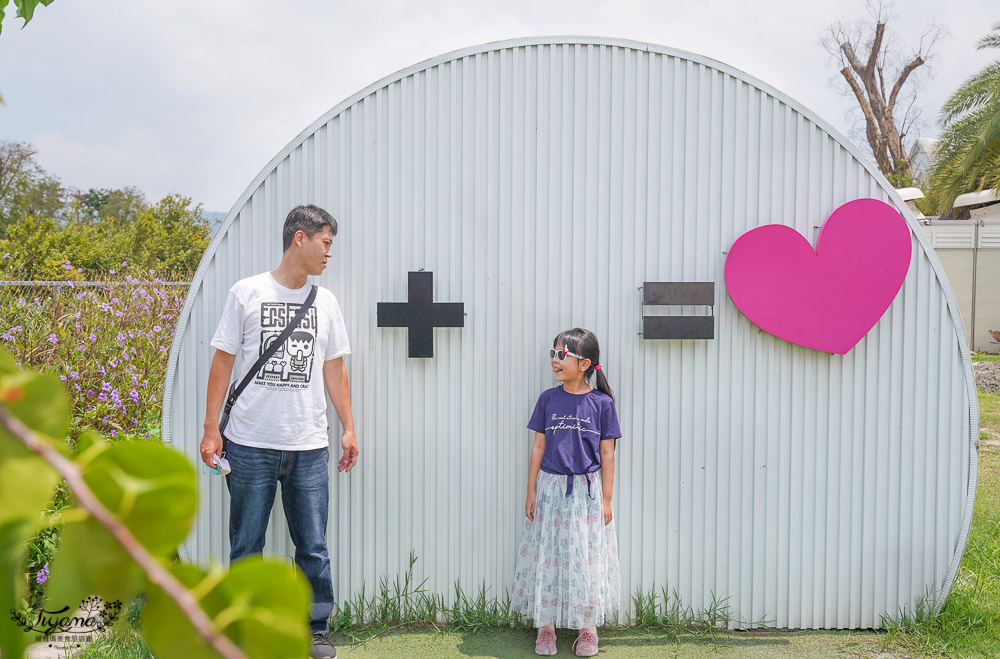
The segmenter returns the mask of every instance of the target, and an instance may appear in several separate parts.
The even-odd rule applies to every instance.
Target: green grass
[[[140,621],[144,605],[138,600],[130,603],[126,608],[125,614],[120,621],[110,627],[100,640],[84,648],[80,653],[73,655],[74,659],[154,659],[146,644],[140,630]]]
[[[883,648],[954,657],[1000,657],[1000,445],[987,441],[981,441],[978,484],[973,520],[967,545],[954,587],[940,615],[935,618],[919,613],[894,620],[887,620]],[[981,437],[1000,437],[1000,394],[979,393]]]
[[[1000,361],[1000,354],[987,353],[983,352],[973,352],[972,355],[972,361]]]

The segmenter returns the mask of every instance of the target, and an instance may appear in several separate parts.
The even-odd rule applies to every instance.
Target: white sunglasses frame
[[[580,360],[588,359],[581,355],[564,349],[560,351],[554,348],[549,348],[549,360],[556,358],[558,353],[561,352],[565,353],[567,355],[575,357]],[[564,358],[558,360],[563,361],[566,359]]]

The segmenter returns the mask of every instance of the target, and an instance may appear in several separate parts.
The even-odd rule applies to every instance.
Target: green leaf
[[[63,527],[60,549],[50,565],[49,590],[49,607],[74,606],[86,597],[95,595],[107,602],[118,600],[125,602],[130,601],[141,584],[139,568],[113,536],[91,516],[83,521],[66,523]]]
[[[8,0],[0,0],[0,31],[2,31],[2,21],[4,17],[5,10],[8,4]],[[0,361],[2,361],[2,357],[0,357]],[[2,99],[0,99],[0,102],[2,102]]]
[[[83,479],[100,501],[127,525],[138,540],[154,555],[165,556],[170,555],[189,533],[197,510],[196,473],[189,460],[179,453],[163,445],[150,442],[127,442],[110,446],[93,457],[83,468]]]
[[[307,654],[310,642],[309,611],[312,590],[305,578],[285,563],[254,558],[242,559],[233,565],[223,582],[234,591],[231,607],[217,617],[223,623],[227,614],[239,614],[239,637],[243,648],[250,657],[302,657]]]
[[[49,5],[54,0],[14,0],[15,4],[18,8],[17,15],[24,19],[24,26],[33,18],[34,11],[38,4],[41,4],[45,6]]]
[[[12,436],[4,429],[0,427],[0,503],[0,524],[23,519],[36,530],[45,524],[44,510],[52,500],[54,490],[59,480],[56,472],[42,458],[31,452],[18,440]]]
[[[6,351],[0,349],[0,376],[18,373],[22,370],[17,365],[16,360]],[[1,14],[8,0],[0,0],[0,12]]]
[[[148,588],[148,603],[143,615],[143,628],[144,638],[156,655],[164,659],[196,659],[217,657],[217,653],[204,643],[187,617],[167,594],[158,587],[151,584]],[[228,590],[220,584],[224,573],[219,568],[209,575],[196,565],[172,565],[170,571],[186,587],[195,591],[199,597],[199,604],[208,616],[212,619],[229,604]]]
[[[307,581],[287,564],[253,557],[238,561],[227,575],[218,571],[207,574],[195,566],[176,566],[171,570],[183,584],[195,592],[203,609],[220,629],[250,657],[304,657],[308,651],[310,587]],[[197,639],[196,632],[177,606],[159,588],[150,587],[149,604],[143,617],[145,637],[156,655],[165,659],[216,656]]]
[[[101,434],[93,430],[85,430],[79,436],[76,443],[77,451],[79,456],[77,460],[81,465],[87,463],[94,457],[108,447],[108,443]]]
[[[5,657],[20,657],[23,653],[25,632],[12,617],[12,611],[16,610],[24,596],[25,584],[21,569],[21,556],[24,545],[33,533],[30,523],[26,520],[15,520],[5,523],[0,523],[0,614],[0,652]]]
[[[124,523],[138,540],[154,555],[166,556],[172,553],[190,530],[197,507],[196,478],[194,468],[184,456],[160,444],[141,442],[128,442],[102,447],[93,443],[84,456],[88,461],[81,466],[84,481],[104,506]],[[139,569],[121,545],[95,520],[89,517],[83,521],[65,524],[60,552],[51,565],[52,601],[62,607],[90,595],[98,595],[106,601],[129,600],[139,584]]]
[[[0,402],[23,423],[36,432],[60,440],[64,438],[68,428],[70,408],[69,399],[59,380],[52,376],[26,372],[17,372],[0,376]]]

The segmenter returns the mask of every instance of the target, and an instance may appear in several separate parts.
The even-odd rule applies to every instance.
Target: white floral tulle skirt
[[[537,627],[550,624],[560,628],[578,629],[599,626],[619,612],[621,582],[616,533],[613,519],[606,527],[603,522],[603,501],[600,471],[574,476],[572,494],[566,496],[568,476],[551,474],[540,470],[536,483],[535,518],[533,522],[525,518],[517,551],[512,596],[513,608]]]

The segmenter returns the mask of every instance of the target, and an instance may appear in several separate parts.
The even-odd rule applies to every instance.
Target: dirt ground
[[[879,651],[882,635],[871,632],[764,632],[718,634],[714,640],[683,638],[676,640],[656,632],[629,630],[602,635],[599,657],[613,658],[676,657],[740,657],[757,658],[786,657],[814,658],[847,657],[899,657],[922,656]],[[484,657],[509,658],[534,656],[533,632],[513,629],[463,634],[430,630],[393,632],[369,641],[352,645],[343,638],[334,639],[340,657],[374,658],[391,657]],[[558,636],[559,657],[572,657],[571,645],[575,637],[571,632],[560,632]]]

